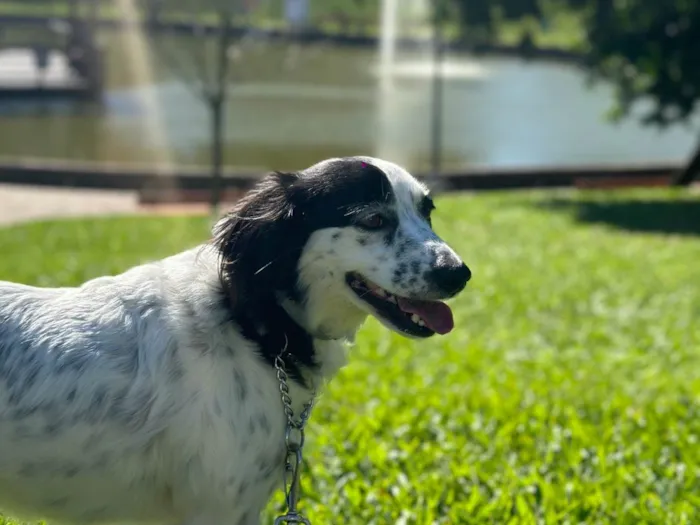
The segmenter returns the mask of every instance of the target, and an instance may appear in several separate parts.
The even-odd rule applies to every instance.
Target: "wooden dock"
[[[71,67],[68,57],[60,51],[55,49],[47,49],[43,68],[40,67],[34,51],[28,48],[8,48],[0,51],[0,98],[86,98],[90,96],[92,86]]]

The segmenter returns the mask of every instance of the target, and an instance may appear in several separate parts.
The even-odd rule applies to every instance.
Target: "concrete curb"
[[[211,181],[206,167],[178,167],[173,171],[157,167],[30,159],[0,160],[0,183],[13,184],[138,192],[140,204],[208,202]],[[499,190],[572,187],[577,188],[647,186],[669,185],[673,174],[682,168],[682,164],[660,163],[656,164],[572,166],[513,168],[470,168],[457,172],[446,172],[437,177],[430,177],[426,174],[416,174],[439,191],[495,191]],[[254,184],[266,170],[258,167],[239,172],[226,171],[222,181],[225,201],[234,201]]]

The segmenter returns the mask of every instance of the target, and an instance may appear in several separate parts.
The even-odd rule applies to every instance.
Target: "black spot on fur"
[[[120,356],[120,360],[116,369],[123,374],[130,376],[134,376],[137,372],[139,364],[139,355],[136,350],[126,353],[122,356]]]
[[[392,281],[394,284],[398,284],[403,281],[406,275],[408,268],[406,263],[400,263],[396,269],[393,274]]]
[[[183,366],[178,356],[174,355],[171,361],[170,376],[169,374],[170,379],[174,382],[178,382],[182,379],[184,375],[184,371]]]
[[[29,418],[35,415],[39,411],[38,407],[32,406],[34,407],[29,407],[17,408],[9,411],[9,418],[14,421],[21,421],[25,419]]]
[[[98,387],[94,394],[92,399],[87,409],[87,414],[88,420],[92,421],[99,420],[99,419],[106,407],[108,399],[108,393],[105,387]]]
[[[88,352],[76,351],[69,352],[62,352],[56,362],[55,371],[58,373],[64,373],[68,372],[79,373],[83,371],[88,365],[90,360],[90,356]]]
[[[60,423],[56,422],[52,422],[47,424],[44,428],[44,432],[45,436],[51,438],[57,436],[61,429],[61,427]]]
[[[108,408],[101,417],[115,421],[135,432],[142,428],[148,421],[154,401],[154,393],[145,387],[135,392],[130,392],[125,389],[121,391],[112,393],[106,404]]]
[[[236,384],[238,395],[240,401],[244,401],[247,397],[248,390],[248,386],[247,381],[243,375],[238,369],[234,369],[234,380]]]
[[[80,472],[80,468],[77,466],[74,465],[66,467],[63,473],[65,477],[70,479],[74,477]]]
[[[49,506],[50,507],[56,509],[61,509],[65,507],[68,503],[68,498],[64,496],[64,497],[59,498],[55,498],[48,502]]]
[[[47,502],[49,507],[56,509],[64,508],[67,504],[68,502],[68,498],[66,497],[58,497]]]
[[[285,466],[280,462],[268,459],[260,463],[259,470],[258,481],[264,481],[268,480],[271,476],[275,475],[279,472],[280,474]]]
[[[69,403],[72,403],[75,399],[77,393],[77,389],[76,388],[72,388],[69,392],[66,397],[66,401]]]
[[[82,515],[83,521],[87,522],[100,521],[108,514],[108,507],[104,506],[94,508],[87,511]]]
[[[401,258],[405,253],[407,248],[407,243],[403,242],[401,242],[397,244],[396,250],[396,254],[397,258]]]
[[[29,343],[22,342],[7,344],[0,344],[0,385],[4,384],[8,394],[7,402],[11,406],[19,405],[21,401],[36,382],[38,376],[41,370],[41,364]],[[2,323],[0,323],[0,335],[2,332]]]
[[[265,433],[269,434],[271,431],[271,427],[268,419],[267,418],[265,414],[259,414],[258,417],[259,424],[261,428]]]
[[[247,482],[243,481],[239,486],[237,491],[237,495],[238,497],[242,497],[247,491],[249,486]]]

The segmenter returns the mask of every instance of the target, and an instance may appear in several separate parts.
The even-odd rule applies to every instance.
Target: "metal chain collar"
[[[311,525],[309,520],[302,515],[297,509],[300,484],[300,476],[303,457],[302,453],[305,437],[305,427],[314,404],[316,393],[315,388],[309,401],[303,405],[303,409],[298,420],[295,416],[289,391],[288,380],[285,363],[283,357],[286,352],[288,342],[285,335],[285,347],[275,359],[275,365],[284,412],[287,420],[285,434],[285,443],[286,449],[284,469],[284,485],[286,504],[287,509],[285,514],[280,516],[274,521],[274,525],[281,525],[293,523],[299,523],[303,525]]]

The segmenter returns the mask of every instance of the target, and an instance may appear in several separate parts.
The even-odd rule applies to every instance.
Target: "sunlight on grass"
[[[493,523],[680,524],[699,523],[700,395],[700,201],[667,190],[606,193],[513,193],[439,198],[435,226],[471,265],[475,276],[467,291],[453,303],[458,327],[452,335],[423,342],[409,342],[370,321],[363,329],[350,363],[322,398],[310,424],[308,453],[311,472],[306,474],[302,504],[314,524],[387,524],[404,517],[403,523]],[[179,218],[125,218],[35,224],[0,230],[0,278],[47,285],[69,285],[188,247],[207,237],[207,220]],[[264,522],[269,524],[282,499],[278,493]]]

